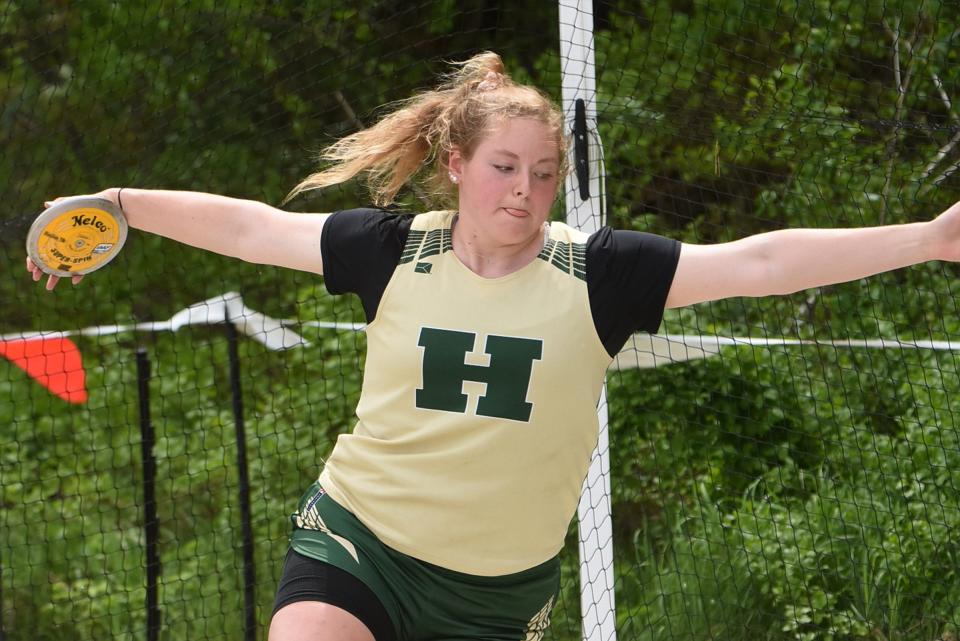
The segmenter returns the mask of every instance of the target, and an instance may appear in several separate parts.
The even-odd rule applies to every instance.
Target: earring
[[[452,183],[457,184],[459,181],[459,177],[450,172],[449,174],[449,178]]]

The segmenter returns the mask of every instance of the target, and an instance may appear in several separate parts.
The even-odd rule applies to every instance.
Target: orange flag
[[[68,402],[80,404],[87,401],[88,396],[85,386],[85,374],[79,349],[72,341],[66,338],[34,338],[28,339],[0,340],[0,355],[4,356],[53,393]]]

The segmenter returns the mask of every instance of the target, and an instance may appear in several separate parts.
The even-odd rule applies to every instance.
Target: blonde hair
[[[404,185],[413,180],[426,166],[432,166],[422,181],[429,195],[438,204],[450,207],[455,201],[455,193],[448,176],[448,160],[451,150],[457,148],[469,160],[480,141],[503,119],[516,118],[536,119],[551,128],[556,139],[561,176],[566,169],[567,140],[564,132],[562,112],[550,98],[536,88],[516,83],[506,73],[500,56],[491,52],[484,52],[464,61],[435,89],[421,93],[399,103],[396,109],[372,126],[338,140],[321,152],[320,159],[333,164],[303,179],[289,194],[286,201],[304,192],[344,182],[364,172],[373,201],[378,207],[390,204]]]

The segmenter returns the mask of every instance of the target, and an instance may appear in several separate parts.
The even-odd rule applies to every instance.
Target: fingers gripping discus
[[[31,226],[27,239],[27,252],[32,261],[45,273],[62,277],[84,275],[103,267],[115,257],[122,247],[127,237],[128,225],[120,209],[107,199],[91,197],[76,197],[63,200],[53,205],[40,214]]]

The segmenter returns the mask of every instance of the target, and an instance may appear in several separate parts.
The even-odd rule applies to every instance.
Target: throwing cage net
[[[198,190],[277,203],[314,166],[312,151],[375,120],[381,106],[433,85],[450,61],[494,49],[517,80],[537,85],[563,103],[579,133],[584,174],[572,176],[555,217],[653,232],[694,243],[720,242],[778,228],[860,226],[928,220],[958,198],[959,136],[958,7],[948,2],[889,0],[881,3],[741,0],[544,2],[151,2],[7,2],[0,6],[0,175],[6,206],[0,222],[0,430],[0,639],[264,639],[288,536],[288,516],[340,433],[352,428],[364,351],[360,302],[330,296],[316,276],[242,263],[134,231],[118,259],[74,288],[64,282],[50,295],[24,272],[24,239],[44,200],[117,186]],[[930,263],[860,281],[771,299],[734,299],[668,312],[659,337],[636,336],[614,362],[600,410],[608,419],[579,520],[572,523],[563,557],[563,586],[548,639],[955,639],[960,621],[960,436],[956,417],[958,320],[954,264]],[[367,203],[361,187],[350,184],[295,199],[291,211],[331,211]],[[423,209],[418,191],[401,193],[404,209]]]

